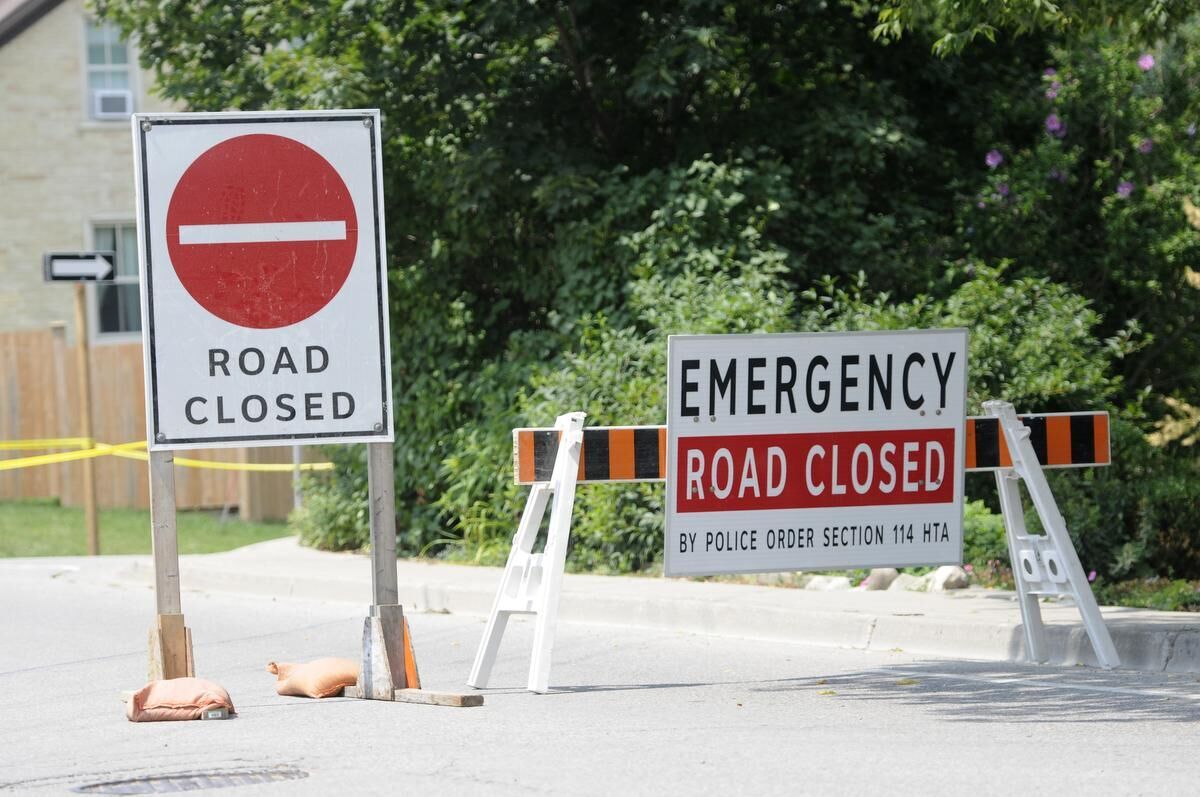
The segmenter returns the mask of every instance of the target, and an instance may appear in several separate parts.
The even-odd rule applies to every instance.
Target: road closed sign
[[[890,332],[698,336],[671,336],[668,342],[667,501],[664,569],[667,575],[682,575],[948,564],[961,562],[967,330],[952,329]]]
[[[379,115],[377,111],[331,111],[197,114],[136,114],[133,119],[137,179],[148,439],[151,449],[392,440],[389,335],[384,254]]]

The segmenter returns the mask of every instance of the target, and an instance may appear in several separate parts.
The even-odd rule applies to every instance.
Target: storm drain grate
[[[182,773],[135,778],[82,785],[74,788],[73,792],[85,794],[121,794],[128,795],[159,794],[262,784],[302,779],[308,777],[308,773],[298,769],[285,768],[213,771],[201,773]]]

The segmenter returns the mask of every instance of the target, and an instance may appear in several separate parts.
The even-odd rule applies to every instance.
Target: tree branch
[[[573,10],[567,8],[570,19],[570,25],[564,20],[561,5],[556,5],[553,12],[556,27],[559,33],[558,40],[568,64],[571,68],[577,86],[583,94],[584,102],[592,122],[595,133],[602,141],[609,154],[616,155],[615,137],[610,121],[600,108],[596,98],[589,65],[581,56],[582,41],[578,39],[578,27]]]

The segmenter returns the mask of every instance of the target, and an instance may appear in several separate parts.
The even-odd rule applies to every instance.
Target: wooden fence
[[[49,329],[0,332],[0,440],[77,437],[80,433],[76,347],[67,345],[64,326],[57,325]],[[114,444],[143,440],[146,432],[142,348],[140,342],[90,346],[94,439]],[[179,509],[236,508],[243,520],[285,519],[293,501],[291,473],[254,473],[176,467],[176,503]],[[0,472],[0,500],[59,498],[65,506],[82,505],[81,464],[73,462]],[[112,457],[95,458],[98,506],[149,508],[147,465],[143,462]],[[213,449],[187,452],[188,458],[240,462],[291,462],[291,447],[239,449]],[[0,452],[0,459],[45,452]]]

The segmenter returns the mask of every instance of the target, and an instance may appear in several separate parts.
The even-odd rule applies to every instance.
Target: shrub
[[[964,503],[964,535],[963,562],[972,565],[977,572],[991,562],[1009,563],[1006,533],[1003,518],[1000,514],[994,513],[981,499]]]

